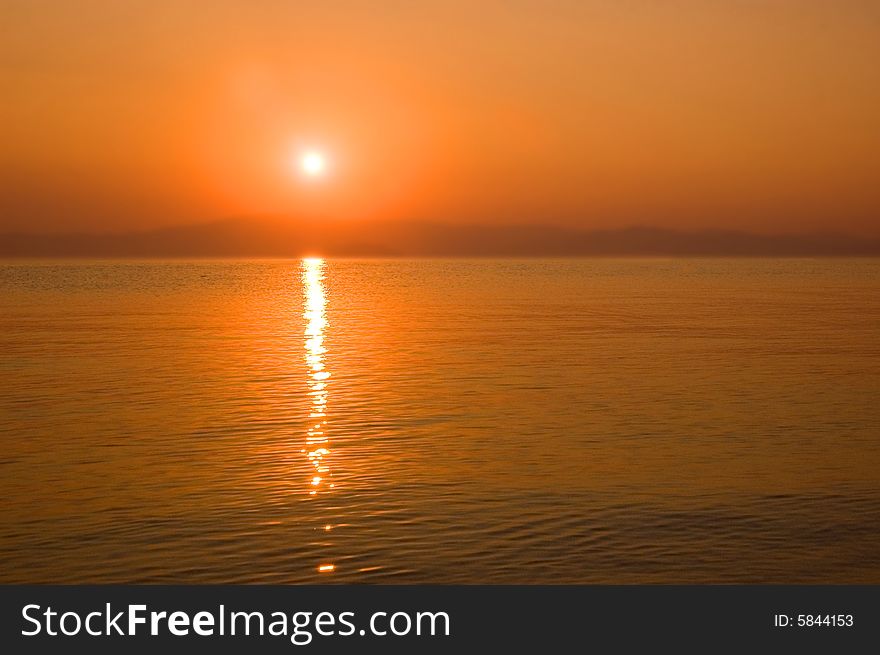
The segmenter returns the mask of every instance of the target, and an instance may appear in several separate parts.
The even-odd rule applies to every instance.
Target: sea
[[[333,259],[282,260],[5,260],[0,263],[0,583],[485,583],[493,584],[692,583],[880,583],[880,259]]]

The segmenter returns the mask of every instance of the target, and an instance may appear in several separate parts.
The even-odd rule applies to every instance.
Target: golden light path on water
[[[332,476],[327,461],[330,454],[327,423],[328,380],[331,374],[326,370],[325,361],[324,331],[327,325],[326,312],[326,298],[323,284],[324,262],[321,258],[307,258],[302,261],[302,278],[304,293],[304,316],[305,321],[304,340],[305,359],[308,372],[308,394],[310,398],[310,421],[306,436],[306,446],[304,450],[314,470],[309,483],[309,495],[314,496],[333,487]],[[336,567],[330,563],[322,563],[317,566],[320,573],[332,572]],[[332,528],[329,524],[324,526],[324,531]]]

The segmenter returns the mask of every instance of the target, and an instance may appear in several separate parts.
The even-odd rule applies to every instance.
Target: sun
[[[308,150],[300,155],[299,162],[299,167],[302,173],[308,177],[315,178],[322,176],[326,170],[326,158],[322,152],[315,150]]]

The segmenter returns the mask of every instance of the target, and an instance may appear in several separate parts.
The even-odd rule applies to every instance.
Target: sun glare
[[[309,177],[319,177],[323,175],[326,169],[326,161],[324,155],[320,152],[312,150],[302,154],[300,158],[299,165],[302,172]]]

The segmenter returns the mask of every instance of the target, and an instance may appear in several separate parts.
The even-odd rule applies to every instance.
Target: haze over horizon
[[[85,3],[5,3],[0,76],[5,101],[0,110],[0,234],[130,233],[207,222],[228,216],[287,215],[305,223],[359,223],[365,232],[390,221],[513,228],[524,224],[582,231],[626,229],[632,225],[693,232],[728,230],[762,235],[839,233],[872,239],[880,234],[880,4],[858,0],[713,3],[697,2],[467,2],[377,3],[368,2],[282,3],[141,1],[122,3],[99,0]],[[308,176],[299,169],[304,156],[317,166]]]
[[[788,234],[769,235],[722,229],[688,231],[646,226],[593,230],[546,224],[454,224],[438,222],[373,221],[365,231],[360,221],[294,221],[276,217],[271,219],[236,219],[124,232],[44,234],[0,234],[0,257],[223,257],[380,256],[407,257],[434,256],[468,257],[495,256],[879,256],[880,240],[836,233]]]

